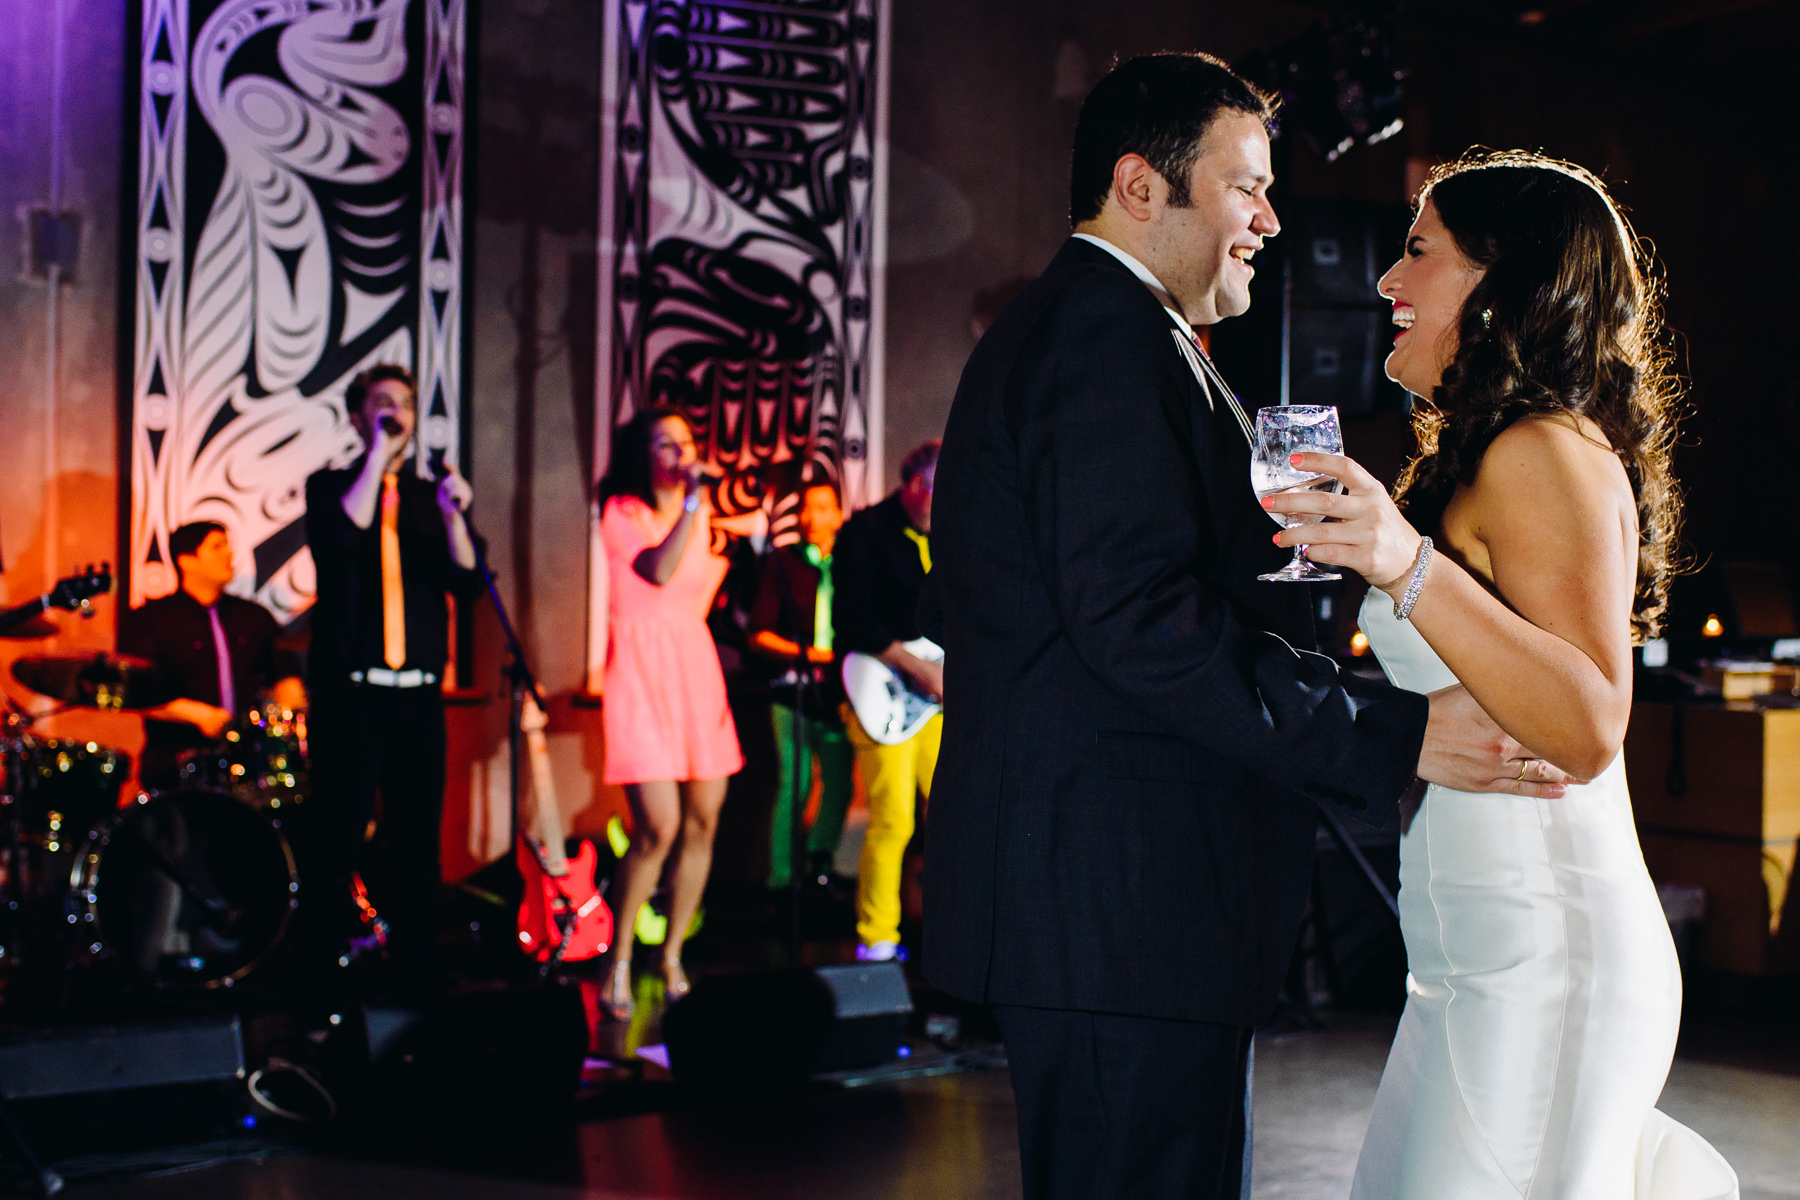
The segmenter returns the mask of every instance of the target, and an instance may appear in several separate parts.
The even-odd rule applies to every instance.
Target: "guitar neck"
[[[540,843],[545,870],[551,875],[560,876],[568,873],[569,866],[565,850],[565,834],[544,732],[538,729],[525,731],[525,739],[531,766],[534,813],[532,836]]]
[[[0,611],[0,634],[12,628],[48,611],[49,606],[47,594],[14,608]]]

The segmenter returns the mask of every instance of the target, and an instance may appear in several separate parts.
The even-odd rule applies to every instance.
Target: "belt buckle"
[[[382,666],[349,672],[349,678],[352,683],[399,689],[414,689],[435,685],[438,681],[437,674],[418,668],[412,668],[396,671]]]

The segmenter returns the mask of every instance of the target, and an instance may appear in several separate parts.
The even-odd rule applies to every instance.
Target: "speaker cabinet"
[[[1349,201],[1294,199],[1280,205],[1283,230],[1258,256],[1249,312],[1212,327],[1212,353],[1224,374],[1252,410],[1286,401],[1293,404],[1336,406],[1345,417],[1409,410],[1410,401],[1403,389],[1385,378],[1383,366],[1392,339],[1391,306],[1376,290],[1380,277],[1401,252],[1410,217],[1405,208]]]
[[[0,1099],[18,1100],[239,1079],[245,1075],[239,1023],[234,1014],[198,1018],[98,1026],[75,1026],[0,1033]]]
[[[372,1002],[343,1014],[332,1038],[330,1078],[341,1105],[355,1114],[400,1106],[426,1114],[494,1112],[498,1096],[507,1110],[541,1112],[569,1106],[575,1099],[588,1042],[587,1013],[575,986],[546,986],[470,989],[409,1001]]]
[[[1399,403],[1392,394],[1399,389],[1381,373],[1387,345],[1382,339],[1390,324],[1386,313],[1363,309],[1297,309],[1291,315],[1290,400],[1295,405],[1336,405],[1344,416],[1374,411],[1379,397],[1384,404]]]
[[[744,1086],[797,1081],[809,1075],[881,1065],[897,1058],[912,1006],[901,965],[889,962],[705,977],[695,982],[691,994],[669,1008],[662,1023],[672,1070],[678,1081],[714,1086]]]

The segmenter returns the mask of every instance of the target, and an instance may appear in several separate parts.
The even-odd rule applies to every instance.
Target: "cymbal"
[[[174,683],[168,672],[138,658],[100,653],[81,655],[42,655],[21,657],[10,668],[15,679],[27,689],[65,703],[110,709],[150,709],[177,697]]]
[[[6,629],[0,632],[0,639],[11,640],[36,640],[52,636],[61,631],[57,625],[40,615]]]

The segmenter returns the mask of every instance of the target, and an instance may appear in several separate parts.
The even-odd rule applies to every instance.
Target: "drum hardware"
[[[291,848],[279,829],[257,810],[230,793],[194,788],[144,796],[90,832],[68,877],[81,956],[91,961],[115,960],[157,988],[228,989],[263,962],[284,937],[298,902],[299,885]]]
[[[303,803],[308,785],[305,714],[270,703],[249,711],[244,720],[234,723],[215,744],[183,754],[179,769],[182,784],[229,792],[254,807],[277,810]]]
[[[7,913],[16,919],[13,928],[0,927],[0,942],[16,954],[29,940],[24,929],[37,928],[64,902],[69,856],[90,827],[115,810],[120,782],[127,773],[125,755],[96,743],[36,738],[22,732],[29,722],[10,719],[0,724],[0,755],[5,767],[4,791],[0,791],[0,859]]]
[[[291,848],[280,829],[279,810],[300,801],[306,782],[304,717],[272,706],[251,713],[221,741],[213,761],[223,787],[184,785],[172,791],[142,794],[123,810],[117,808],[118,783],[128,774],[126,756],[96,743],[36,738],[25,733],[30,719],[10,713],[0,725],[0,752],[6,766],[0,794],[0,965],[53,975],[78,964],[113,966],[159,990],[229,989],[265,961],[284,938],[298,903],[299,884]],[[46,695],[115,699],[120,707],[137,707],[158,697],[136,662],[98,657],[39,660],[56,666],[22,672],[26,686],[49,685]]]
[[[142,659],[96,652],[82,655],[39,655],[22,657],[13,663],[10,671],[17,682],[31,691],[66,704],[110,710],[153,708],[176,698],[172,674]]]
[[[123,810],[117,808],[118,786],[128,773],[126,756],[97,743],[31,737],[32,718],[8,703],[0,711],[0,898],[0,962],[10,968],[26,962],[55,972],[79,962],[116,964],[158,989],[229,989],[266,959],[285,935],[298,901],[299,884],[291,848],[279,827],[278,810],[301,802],[307,787],[305,717],[270,704],[250,712],[215,746],[184,764],[183,787],[141,795]],[[64,704],[118,711],[151,709],[177,697],[172,674],[140,658],[97,653],[25,656],[12,663],[11,674],[26,689]],[[46,636],[56,628],[38,629],[38,612],[53,607],[87,609],[86,598],[110,587],[110,573],[96,571],[61,583],[43,600],[5,614],[12,637]]]
[[[28,843],[52,852],[63,849],[70,837],[77,838],[117,808],[120,786],[129,773],[126,754],[92,741],[83,742],[27,737],[23,741],[18,796],[23,835]]]

